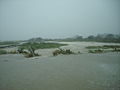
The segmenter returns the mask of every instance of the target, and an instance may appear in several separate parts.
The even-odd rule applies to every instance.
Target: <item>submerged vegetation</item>
[[[66,45],[68,44],[64,44],[52,43],[43,43],[31,42],[27,42],[29,43],[25,43],[21,45],[18,49],[18,52],[26,55],[24,56],[27,57],[31,57],[38,56],[42,56],[37,53],[35,53],[35,50],[40,49],[53,48],[60,48],[58,47]],[[25,51],[26,50],[28,51]]]
[[[0,55],[5,54],[7,54],[7,51],[3,50],[0,50]]]
[[[37,42],[32,43],[28,42],[30,43],[25,43],[20,46],[19,48],[24,49],[28,49],[29,46],[33,46],[31,47],[35,49],[39,49],[52,48],[59,48],[60,46],[64,46],[68,44],[64,44],[54,43],[35,43]]]
[[[120,45],[104,45],[102,46],[89,46],[85,48],[90,49],[99,49],[97,48],[103,49],[107,49],[114,48],[112,49],[116,48],[120,48]]]
[[[16,45],[20,43],[16,41],[2,41],[4,42],[0,42],[0,45]]]
[[[89,46],[85,48],[89,49],[88,52],[91,53],[97,53],[110,52],[120,52],[120,45],[105,45],[101,46]]]
[[[95,49],[97,50],[88,50],[89,53],[103,53],[104,51],[100,49]]]
[[[19,45],[20,43],[20,41],[1,41],[0,44],[0,48],[13,47],[15,47]]]
[[[69,49],[63,50],[65,49],[58,49],[60,50],[56,50],[53,52],[53,56],[56,56],[60,54],[66,55],[75,54],[74,52]]]
[[[40,55],[34,51],[38,49],[42,49],[55,48],[59,48],[60,46],[64,46],[68,44],[51,43],[47,43],[33,42],[32,41],[30,42],[24,43],[19,46],[17,52],[16,50],[12,51],[8,51],[10,52],[1,49],[0,51],[0,55],[3,54],[22,54],[26,57],[28,58],[31,57],[38,56],[42,56]],[[9,42],[5,42],[3,43],[4,42],[0,43],[3,45],[4,44],[15,44],[17,43]]]
[[[76,36],[71,38],[57,39],[44,39],[40,37],[36,38],[28,39],[30,40],[20,41],[8,41],[0,42],[0,46],[1,50],[0,51],[0,55],[3,54],[22,54],[26,57],[42,56],[35,52],[35,51],[39,49],[43,49],[56,48],[60,48],[52,52],[53,56],[56,56],[60,54],[67,55],[71,54],[75,54],[74,52],[69,49],[60,49],[61,46],[64,46],[68,44],[53,43],[57,41],[84,41],[101,42],[111,42],[120,43],[120,35],[106,34],[99,34],[95,36],[92,35],[85,38],[84,38],[81,36]],[[101,46],[89,46],[85,48],[89,50],[87,51],[90,53],[96,53],[113,52],[120,52],[120,45],[105,45]],[[8,47],[14,47],[18,48],[17,50],[13,51],[8,51],[10,52],[1,49],[6,48]],[[77,54],[80,54],[81,53],[79,50]]]

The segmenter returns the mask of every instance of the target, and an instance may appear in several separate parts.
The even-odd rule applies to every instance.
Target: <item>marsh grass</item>
[[[110,52],[120,52],[120,45],[104,45],[102,46],[91,46],[85,47],[88,49],[88,53],[97,53]]]
[[[0,50],[0,55],[5,54],[7,54],[7,51],[5,50]]]
[[[105,51],[103,50],[98,49],[96,50],[88,50],[89,53],[103,53]]]
[[[29,46],[33,46],[31,47],[35,49],[40,49],[53,48],[59,48],[60,46],[64,46],[68,44],[64,44],[52,43],[26,43],[22,44],[19,48],[26,49],[28,49]]]
[[[16,41],[2,41],[4,42],[0,42],[0,45],[14,45],[12,44],[16,45],[14,44],[20,44]]]
[[[105,45],[101,46],[88,46],[85,48],[90,49],[107,49],[116,48],[120,48],[120,45]]]
[[[25,43],[21,45],[18,49],[19,54],[20,53],[23,53],[25,51],[23,50],[28,50],[28,54],[27,52],[24,56],[28,58],[38,56],[42,56],[40,55],[36,53],[35,54],[35,50],[39,49],[43,49],[54,48],[59,48],[60,46],[64,46],[68,44],[64,44],[52,43],[41,43],[31,42],[27,42],[29,43]]]
[[[19,53],[15,50],[13,51],[9,51],[8,54],[17,54]]]
[[[53,51],[53,56],[56,56],[60,54],[66,55],[75,54],[74,52],[69,49],[64,50],[66,49],[60,49],[58,50]]]
[[[36,56],[42,56],[37,53],[34,54],[36,55],[34,55],[30,53],[28,53],[24,55],[26,58],[30,58]]]

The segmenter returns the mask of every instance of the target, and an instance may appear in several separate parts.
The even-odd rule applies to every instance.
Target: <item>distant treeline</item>
[[[101,42],[109,42],[113,43],[111,42],[116,43],[120,43],[120,34],[100,34],[96,35],[90,35],[86,37],[80,36],[81,35],[77,35],[73,37],[61,39],[45,39],[40,37],[34,38],[28,39],[30,40],[16,41],[0,41],[0,45],[17,45],[21,43],[19,42],[38,42],[53,41],[71,41],[69,42],[76,41],[86,41]]]
[[[91,35],[87,37],[83,38],[83,36],[79,36],[79,35],[69,38],[61,39],[45,39],[47,40],[51,40],[55,41],[53,40],[62,41],[88,41],[101,42],[109,42],[120,43],[120,34],[117,35],[113,34],[100,34],[96,35]]]

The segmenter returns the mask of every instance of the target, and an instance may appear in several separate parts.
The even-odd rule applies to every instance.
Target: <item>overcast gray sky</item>
[[[27,39],[33,37],[53,38],[59,38],[68,37],[76,35],[83,35],[81,36],[94,35],[100,33],[111,33],[116,34],[120,33],[120,0],[0,0],[0,40],[22,40]]]

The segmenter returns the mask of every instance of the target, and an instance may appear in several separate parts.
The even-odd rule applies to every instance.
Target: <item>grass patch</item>
[[[108,49],[108,47],[100,46],[88,46],[85,48],[90,49]]]
[[[105,45],[101,46],[89,46],[85,48],[89,49],[88,52],[91,53],[97,53],[110,52],[120,52],[120,45]]]
[[[99,49],[97,50],[88,50],[89,53],[103,53],[104,51]]]
[[[26,43],[22,44],[19,48],[26,49],[28,49],[29,45],[30,46],[36,50],[36,49],[40,49],[53,48],[59,48],[60,46],[64,46],[68,44],[64,44],[52,43]]]
[[[116,48],[120,48],[120,45],[105,45],[101,46],[88,46],[85,48],[90,49],[105,49]]]
[[[7,51],[3,50],[0,50],[0,55],[5,54],[7,54]]]
[[[35,54],[35,50],[40,49],[53,48],[59,48],[61,46],[68,45],[66,44],[52,43],[34,43],[36,42],[32,43],[28,42],[30,43],[25,43],[21,45],[18,49],[18,52],[26,55],[25,56],[25,57],[30,58],[31,57],[40,56],[42,56],[36,53]],[[28,52],[24,53],[26,52],[23,50],[28,50]]]
[[[120,48],[120,45],[105,45],[102,47],[107,48]]]
[[[18,44],[18,42],[12,41],[2,41],[4,42],[0,42],[0,45],[9,45]]]

